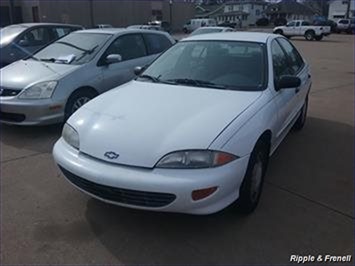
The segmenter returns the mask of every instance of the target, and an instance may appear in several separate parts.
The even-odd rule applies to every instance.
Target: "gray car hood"
[[[57,80],[67,74],[71,72],[80,66],[39,62],[34,60],[20,60],[5,67],[0,70],[1,81],[1,86],[6,88],[17,89],[21,90],[31,85],[44,81]]]

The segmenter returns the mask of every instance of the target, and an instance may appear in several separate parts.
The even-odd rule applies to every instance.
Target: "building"
[[[269,5],[265,12],[265,13],[272,23],[278,19],[286,19],[286,21],[297,20],[302,20],[313,21],[314,16],[319,14],[315,11],[309,7],[296,1],[297,0],[283,0],[281,2]]]
[[[265,16],[265,11],[267,7],[268,3],[263,0],[250,0],[252,1],[244,0],[235,0],[225,5],[223,14],[218,15],[217,18],[218,23],[223,23],[221,22],[228,21],[233,23],[237,23],[241,20],[242,26],[254,26],[257,20]]]
[[[240,22],[243,27],[255,25],[256,21],[261,18],[265,16],[264,10],[266,10],[268,3],[263,0],[234,0],[222,5],[204,6],[199,6],[197,12],[197,18],[215,18],[218,24],[226,22],[234,23],[239,24]]]
[[[156,0],[152,1],[132,0],[62,0],[58,1],[46,0],[1,0],[1,18],[2,26],[7,25],[11,23],[11,13],[14,14],[16,9],[16,19],[12,18],[13,23],[26,22],[54,22],[78,24],[88,28],[98,24],[110,24],[116,27],[124,27],[135,24],[144,24],[152,20],[162,20],[172,22],[172,30],[181,30],[184,24],[195,15],[195,4],[190,0],[180,1],[182,0]]]
[[[355,17],[355,1],[353,0],[332,0],[334,1],[330,1],[329,6],[328,18],[331,20],[336,20],[349,17]],[[347,6],[350,4],[350,7]],[[349,14],[346,13],[349,11]]]

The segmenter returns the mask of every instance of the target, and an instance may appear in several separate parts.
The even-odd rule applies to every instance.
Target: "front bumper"
[[[67,144],[62,138],[54,145],[53,154],[56,162],[60,166],[70,182],[79,189],[93,197],[109,203],[132,208],[156,211],[173,212],[196,214],[208,214],[220,211],[235,201],[239,196],[239,188],[244,177],[249,159],[249,156],[241,158],[221,167],[205,169],[181,170],[183,169],[151,169],[125,166],[108,163],[91,157],[79,152]],[[158,199],[153,201],[162,202],[162,197],[170,199],[166,203],[158,206],[152,206],[148,204],[127,204],[127,201],[121,201],[122,195],[128,197],[134,197],[137,193],[146,197],[149,203],[150,195],[157,194]],[[201,200],[193,201],[191,197],[192,191],[211,187],[218,187],[218,189],[211,195]],[[120,193],[115,199],[113,193]]]
[[[64,103],[60,102],[56,102],[51,99],[35,100],[23,100],[16,97],[0,97],[0,122],[7,124],[22,125],[43,125],[59,123],[64,120]]]

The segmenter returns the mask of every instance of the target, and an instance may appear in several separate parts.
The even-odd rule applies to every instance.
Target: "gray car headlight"
[[[54,91],[58,83],[57,81],[48,81],[44,82],[41,82],[34,85],[26,89],[20,94],[19,98],[24,99],[46,99],[51,98]]]
[[[72,127],[68,124],[66,123],[63,128],[62,135],[63,139],[70,145],[75,148],[79,150],[80,145],[79,136],[78,132]]]
[[[161,159],[155,167],[160,168],[185,169],[207,168],[221,166],[230,162],[238,158],[237,156],[228,153],[216,151],[204,150],[193,150],[189,151],[179,151],[168,154]]]

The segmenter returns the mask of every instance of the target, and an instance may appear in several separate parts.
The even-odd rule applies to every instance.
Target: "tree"
[[[313,10],[320,15],[327,17],[328,15],[329,8],[329,4],[330,0],[318,0],[320,1],[312,0],[302,0],[301,2],[305,5],[312,9]]]

